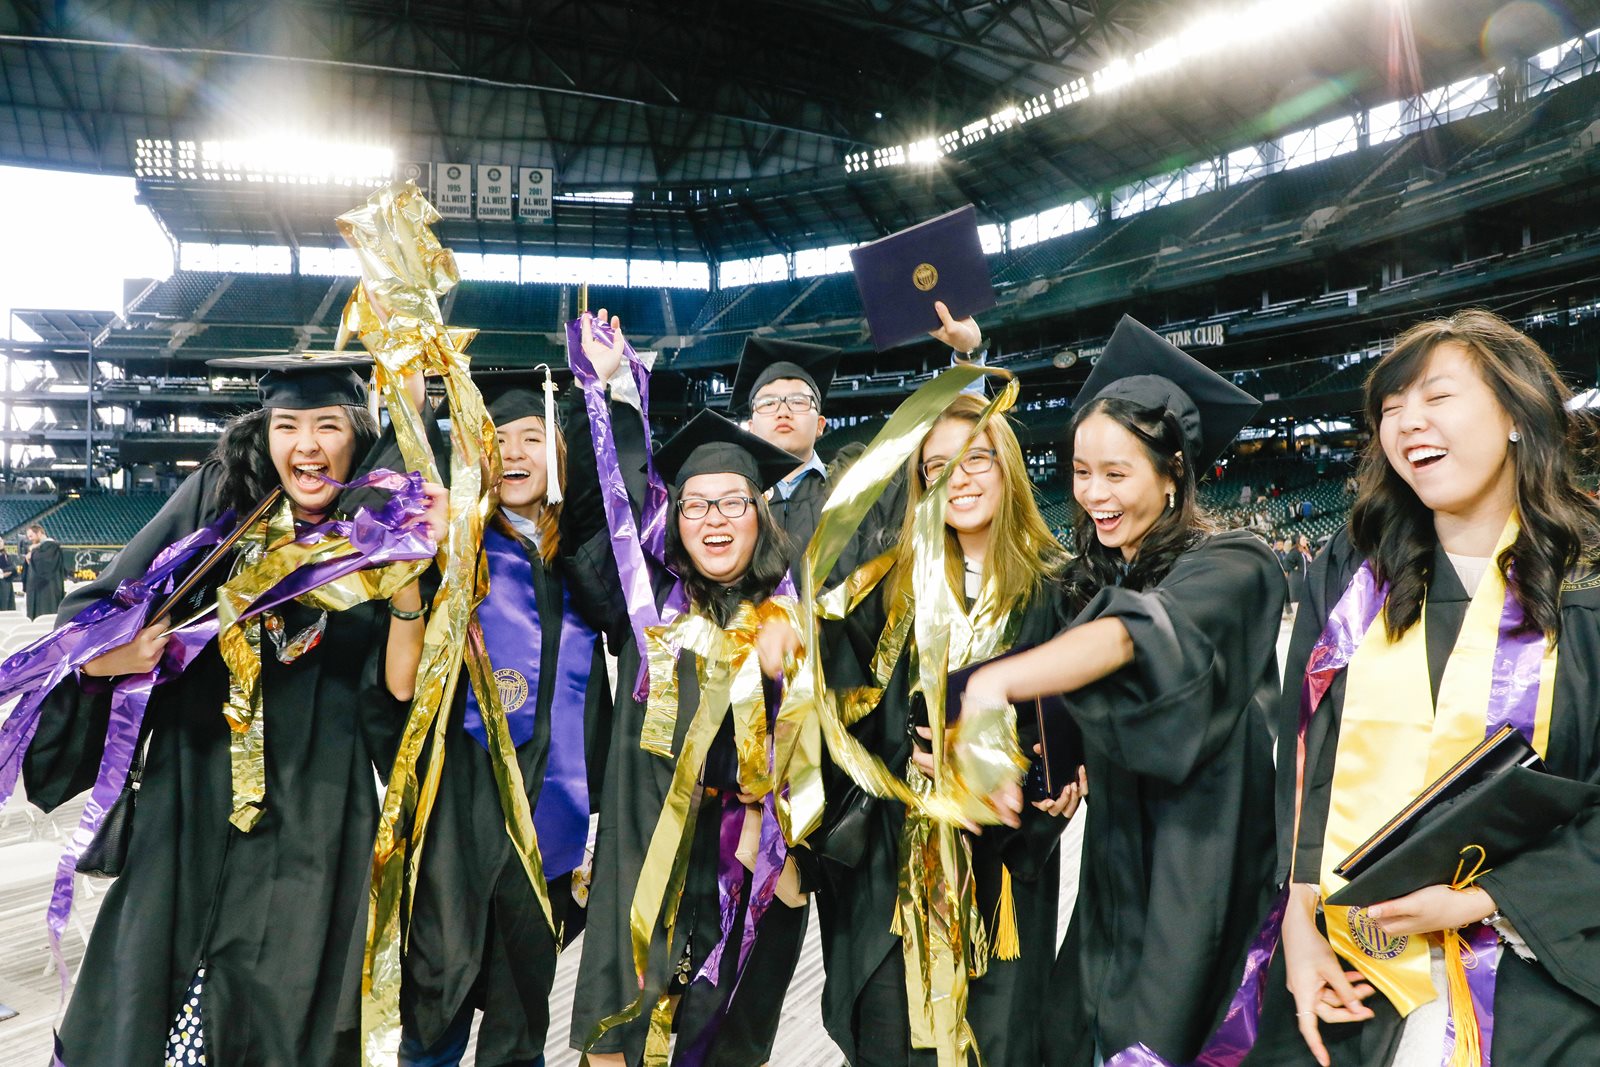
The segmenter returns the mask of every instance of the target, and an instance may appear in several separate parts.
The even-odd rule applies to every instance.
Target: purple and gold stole
[[[596,634],[574,611],[570,590],[563,585],[560,639],[550,709],[549,742],[544,780],[532,815],[546,878],[556,878],[581,866],[586,843],[590,808],[585,750],[584,709]],[[484,530],[484,553],[490,578],[489,592],[476,611],[513,743],[518,748],[532,738],[536,725],[543,664],[543,626],[535,594],[533,566],[521,543],[490,526]],[[488,734],[475,693],[469,689],[464,720],[465,730],[488,750]]]
[[[1513,587],[1492,564],[1475,590],[1435,698],[1430,683],[1426,644],[1426,605],[1420,622],[1394,641],[1373,622],[1349,658],[1319,881],[1324,899],[1345,884],[1332,867],[1481,740],[1507,723],[1515,726],[1542,756],[1547,750],[1558,651],[1539,630],[1529,628]],[[1328,936],[1334,949],[1364,974],[1405,1015],[1436,997],[1429,965],[1429,938],[1386,936],[1362,909],[1324,906]],[[1498,951],[1495,931],[1476,923],[1461,935],[1447,931],[1442,938],[1451,991],[1443,1063],[1488,1065]],[[1385,594],[1370,580],[1354,583],[1343,599],[1369,597],[1359,614],[1375,616]],[[1520,528],[1514,515],[1507,521],[1492,558],[1514,544]]]

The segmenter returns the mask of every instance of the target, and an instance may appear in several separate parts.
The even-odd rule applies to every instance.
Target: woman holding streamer
[[[784,776],[781,712],[798,647],[794,598],[777,592],[787,570],[788,548],[762,493],[795,466],[792,455],[703,410],[654,456],[652,470],[670,486],[664,553],[669,574],[634,556],[641,570],[622,575],[651,580],[652,603],[617,605],[613,613],[657,611],[657,621],[641,630],[649,661],[647,697],[634,696],[641,661],[638,644],[625,644],[619,657],[619,691],[596,844],[591,896],[571,1030],[572,1046],[589,1050],[590,1063],[636,1065],[644,1058],[665,1057],[670,1030],[677,1034],[673,1063],[749,1067],[769,1058],[783,996],[800,949],[806,912],[779,812],[798,799]],[[593,579],[594,587],[616,590],[623,547]],[[611,530],[619,546],[640,547]]]
[[[1600,784],[1600,727],[1592,668],[1600,652],[1600,514],[1576,481],[1576,428],[1558,370],[1534,341],[1488,311],[1469,310],[1407,329],[1367,379],[1364,408],[1374,435],[1362,459],[1351,520],[1313,565],[1287,662],[1279,756],[1280,876],[1290,884],[1281,966],[1271,981],[1257,1063],[1326,1065],[1465,1064],[1583,1064],[1600,1062],[1600,929],[1593,918],[1600,881],[1600,808],[1595,807],[1470,881],[1433,885],[1365,909],[1333,907],[1324,898],[1345,884],[1331,869],[1432,780],[1501,725],[1515,725],[1556,776]]]
[[[1020,827],[988,827],[979,835],[939,823],[895,800],[851,791],[840,775],[837,789],[830,780],[829,815],[815,845],[821,855],[819,904],[826,972],[822,1014],[829,1032],[854,1067],[965,1062],[973,1044],[990,1067],[1030,1067],[1038,1063],[1037,1026],[1051,960],[1058,891],[1057,839],[1063,824],[1050,813],[1069,814],[1078,806],[1079,786],[1020,814]],[[827,624],[827,686],[862,714],[843,714],[856,741],[917,795],[928,795],[947,767],[928,750],[930,707],[943,715],[945,673],[1053,635],[1064,621],[1057,577],[1066,558],[1037,509],[1018,439],[1003,411],[1015,396],[1014,383],[994,402],[962,394],[936,415],[906,464],[907,503],[897,549],[866,565],[849,580],[855,606],[841,623]],[[1025,748],[1037,740],[1031,719],[1018,722]],[[931,678],[938,691],[930,698],[923,685]]]
[[[57,1059],[68,1067],[136,1067],[205,1061],[215,1067],[300,1067],[358,1063],[356,1015],[372,840],[379,814],[372,769],[387,769],[413,681],[385,655],[420,636],[422,601],[414,582],[398,587],[388,604],[351,593],[335,611],[289,601],[244,626],[259,655],[257,723],[271,720],[254,765],[236,751],[252,737],[229,730],[230,670],[214,641],[198,651],[181,674],[155,689],[143,724],[147,745],[126,865],[106,895],[58,1036]],[[212,523],[228,509],[244,516],[276,486],[283,499],[234,549],[233,566],[215,566],[176,611],[186,617],[214,601],[219,583],[339,512],[342,481],[377,436],[353,358],[293,356],[257,362],[262,408],[230,421],[213,454],[94,582],[71,593],[59,614],[63,623],[147,569],[165,546]],[[89,661],[51,692],[24,765],[30,799],[49,810],[95,784],[108,722],[117,716],[109,682],[153,670],[167,652],[173,619],[159,619],[125,643]],[[425,521],[430,539],[445,529],[444,490],[428,485]],[[239,806],[240,773],[257,775],[254,805]],[[420,538],[414,559],[427,559],[433,547]]]
[[[1137,322],[1123,318],[1076,400],[1071,442],[1076,541],[1081,553],[1068,570],[1075,616],[1068,630],[1035,649],[978,669],[965,690],[963,718],[990,705],[1060,693],[1084,736],[1090,801],[1078,900],[1051,982],[1042,1061],[1054,1065],[1190,1063],[1225,1013],[1268,902],[1272,861],[1270,705],[1279,692],[1275,648],[1285,591],[1283,572],[1268,547],[1247,531],[1214,532],[1199,509],[1195,484],[1260,404]]]
[[[403,968],[401,1064],[412,1067],[459,1064],[467,1047],[475,1011],[483,1011],[475,1048],[476,1062],[485,1066],[542,1063],[557,950],[582,930],[583,910],[574,898],[575,878],[584,862],[592,797],[599,797],[601,759],[590,759],[592,748],[607,744],[610,703],[602,649],[583,612],[594,598],[569,579],[560,559],[571,532],[562,495],[567,449],[556,422],[553,384],[545,371],[546,390],[536,386],[537,370],[475,374],[487,394],[501,459],[498,512],[485,531],[484,557],[491,584],[478,616],[537,837],[546,897],[540,901],[512,845],[484,713],[470,685],[458,684],[445,739],[446,757],[407,922]],[[413,672],[422,653],[420,641],[405,651]]]

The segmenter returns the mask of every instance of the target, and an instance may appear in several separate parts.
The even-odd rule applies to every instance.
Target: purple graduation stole
[[[590,811],[585,752],[584,707],[596,634],[573,610],[570,589],[563,585],[559,649],[556,659],[545,777],[532,815],[546,877],[553,879],[578,868],[583,860]],[[534,735],[541,682],[543,631],[534,586],[533,566],[521,543],[491,527],[484,531],[484,548],[490,579],[489,593],[476,610],[513,744],[519,748]],[[469,688],[464,723],[466,731],[488,750],[487,732],[475,694]]]

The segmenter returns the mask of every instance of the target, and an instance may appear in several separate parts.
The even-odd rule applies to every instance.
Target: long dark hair
[[[1069,591],[1073,604],[1079,609],[1105,586],[1118,584],[1137,591],[1155,585],[1165,577],[1180,556],[1216,527],[1199,503],[1195,474],[1181,456],[1185,440],[1176,416],[1161,407],[1147,408],[1120,397],[1095,399],[1073,417],[1067,444],[1068,455],[1075,455],[1077,430],[1091,415],[1107,416],[1135,437],[1157,474],[1170,478],[1175,485],[1173,506],[1162,511],[1144,537],[1127,573],[1120,549],[1103,546],[1096,535],[1092,517],[1073,499],[1073,531],[1077,555],[1069,569]]]
[[[696,568],[681,538],[677,509],[680,493],[676,488],[672,491],[666,534],[665,554],[667,564],[682,580],[691,606],[705,612],[720,626],[726,627],[732,620],[740,601],[758,604],[770,597],[788,569],[790,544],[784,532],[776,526],[764,495],[746,479],[749,494],[757,501],[754,506],[758,521],[755,548],[748,568],[735,582],[724,585],[706,577]]]
[[[258,408],[231,418],[221,433],[208,460],[221,466],[222,476],[214,492],[214,506],[219,512],[230,507],[242,516],[252,510],[269,491],[281,483],[271,458],[267,432],[271,414],[270,409]],[[353,468],[357,467],[379,438],[379,428],[366,406],[345,405],[344,409],[351,423],[354,435]]]
[[[1580,446],[1580,426],[1565,406],[1572,395],[1550,358],[1535,341],[1489,311],[1469,308],[1446,318],[1419,323],[1404,332],[1368,375],[1363,406],[1371,434],[1358,468],[1358,489],[1349,524],[1351,544],[1372,563],[1378,581],[1390,583],[1384,623],[1392,639],[1417,622],[1431,581],[1437,536],[1432,513],[1388,463],[1378,433],[1385,399],[1408,388],[1423,373],[1430,355],[1440,344],[1455,343],[1464,349],[1521,436],[1511,448],[1519,535],[1496,562],[1522,608],[1528,626],[1542,631],[1553,641],[1559,634],[1559,591],[1565,575],[1576,563],[1600,555],[1600,511],[1579,487],[1575,460]]]

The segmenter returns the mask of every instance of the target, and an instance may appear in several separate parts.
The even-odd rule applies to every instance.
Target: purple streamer
[[[589,321],[595,334],[606,341],[614,337],[610,326],[587,315],[566,324],[568,359],[583,394],[590,427],[606,521],[631,626],[641,658],[640,678],[635,688],[635,697],[642,700],[648,690],[647,678],[648,650],[645,628],[662,624],[670,616],[657,609],[645,553],[661,564],[664,559],[665,526],[668,501],[667,488],[654,467],[649,422],[649,372],[630,345],[624,344],[624,357],[640,396],[647,461],[647,493],[643,508],[641,532],[635,522],[617,451],[603,383],[581,346],[584,321]]]
[[[772,901],[788,852],[777,816],[775,792],[769,792],[761,801],[761,824],[755,868],[750,873],[750,896],[740,934],[737,973],[741,976],[756,935],[757,926]],[[737,905],[743,893],[746,870],[735,854],[742,834],[745,806],[730,792],[725,805],[718,873],[719,897],[722,903],[719,937],[697,974],[697,979],[717,983],[723,954],[731,938]],[[782,687],[768,680],[762,683],[769,729],[781,702]],[[774,770],[775,749],[773,737],[769,731],[767,750],[769,774]]]
[[[1288,899],[1288,886],[1277,897],[1248,950],[1241,983],[1231,999],[1223,1020],[1202,1048],[1190,1067],[1237,1067],[1251,1051],[1257,1039],[1267,968],[1279,942],[1283,917]],[[1171,1063],[1142,1042],[1106,1060],[1106,1067],[1174,1067]]]

